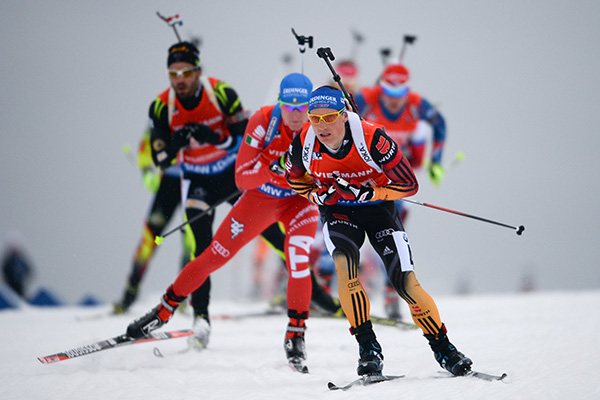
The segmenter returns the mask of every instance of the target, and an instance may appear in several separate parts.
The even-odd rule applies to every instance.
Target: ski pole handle
[[[336,82],[342,91],[345,97],[348,101],[355,112],[358,112],[358,108],[355,103],[353,97],[349,95],[349,94],[343,85],[341,81],[341,77],[338,75],[330,61],[336,60],[329,47],[325,48],[322,47],[317,50],[317,55],[324,60],[332,73],[334,81]]]

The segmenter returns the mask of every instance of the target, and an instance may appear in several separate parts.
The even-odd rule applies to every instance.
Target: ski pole
[[[466,217],[475,219],[481,221],[509,228],[516,230],[517,235],[521,235],[525,228],[522,224],[518,227],[517,227],[484,218],[461,212],[438,206],[405,198],[403,198],[400,200],[414,204],[423,206],[447,212]],[[350,183],[341,177],[335,177],[337,183],[342,186],[346,187],[350,186]]]
[[[302,56],[301,69],[301,73],[304,74],[304,54],[306,50],[305,44],[306,45],[307,44],[309,48],[313,48],[313,37],[311,36],[305,37],[307,36],[301,36],[297,34],[293,28],[290,29],[297,40],[300,47],[299,50]]]
[[[403,43],[402,46],[399,58],[399,62],[402,64],[403,63],[404,55],[406,49],[406,45],[409,44],[413,45],[412,44],[416,41],[417,37],[413,35],[404,35]]]
[[[391,54],[391,49],[389,48],[383,48],[379,50],[382,57],[382,63],[384,67],[387,65],[387,61],[389,58]]]
[[[322,47],[317,50],[317,55],[324,60],[332,73],[334,81],[336,82],[342,91],[345,97],[349,102],[353,110],[357,112],[358,108],[355,103],[353,97],[349,95],[349,94],[343,85],[341,81],[341,77],[337,74],[331,62],[336,59],[335,58],[329,47],[325,48]]]
[[[170,17],[166,17],[162,16],[158,11],[156,13],[158,17],[162,19],[164,21],[171,27],[172,27],[178,40],[178,42],[181,42],[181,39],[177,30],[176,25],[182,26],[183,22],[179,19],[179,15],[177,14],[174,16]]]
[[[212,211],[220,205],[227,201],[231,200],[231,199],[240,194],[240,191],[236,191],[222,199],[217,202],[201,212],[189,220],[172,229],[172,230],[161,236],[155,236],[155,243],[158,245],[162,244],[164,238],[179,230],[187,225],[192,223]]]
[[[517,227],[484,218],[469,214],[434,205],[405,198],[403,198],[400,200],[407,202],[439,210],[474,219],[480,221],[489,223],[508,228],[515,230],[517,235],[521,235],[525,228],[523,225]]]
[[[350,59],[355,62],[357,61],[358,55],[358,49],[360,45],[363,42],[364,38],[362,34],[357,31],[353,29],[352,28],[351,32],[353,39],[353,40],[350,53]]]

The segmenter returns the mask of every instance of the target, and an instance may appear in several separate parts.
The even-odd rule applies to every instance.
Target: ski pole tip
[[[157,245],[161,245],[162,243],[164,238],[161,236],[156,236],[155,239],[155,244]]]
[[[517,228],[516,233],[517,235],[521,235],[522,233],[525,229],[526,228],[522,225],[521,225]]]

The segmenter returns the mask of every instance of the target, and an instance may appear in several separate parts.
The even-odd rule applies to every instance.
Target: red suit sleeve
[[[274,183],[276,179],[273,179],[275,175],[269,168],[270,161],[266,159],[263,153],[263,149],[265,141],[265,135],[268,123],[262,111],[258,110],[250,119],[246,128],[243,141],[237,156],[235,178],[237,187],[242,190],[247,190],[259,187],[263,184],[269,182]]]

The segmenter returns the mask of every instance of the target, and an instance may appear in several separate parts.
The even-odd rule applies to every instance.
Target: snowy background
[[[421,282],[434,294],[450,294],[460,289],[475,292],[515,292],[528,282],[538,289],[587,289],[600,287],[600,248],[591,242],[600,235],[600,214],[595,200],[600,194],[596,157],[600,144],[596,113],[600,97],[598,1],[377,1],[316,2],[246,1],[196,2],[167,1],[88,2],[23,0],[16,2],[3,1],[0,16],[0,90],[0,188],[0,241],[12,231],[20,232],[37,272],[31,291],[42,284],[59,293],[67,303],[77,302],[88,292],[110,302],[121,296],[150,196],[142,184],[139,172],[122,152],[123,145],[136,146],[146,125],[148,104],[169,84],[165,73],[167,48],[175,41],[174,31],[156,16],[180,14],[185,24],[178,29],[182,37],[201,36],[201,62],[207,75],[219,77],[234,86],[250,111],[275,100],[274,85],[283,75],[282,56],[291,54],[295,71],[301,67],[317,86],[330,78],[330,71],[316,55],[317,47],[330,47],[337,59],[349,57],[353,47],[352,30],[365,36],[355,55],[361,67],[361,83],[372,84],[383,67],[379,50],[388,46],[397,58],[404,33],[418,36],[416,43],[407,49],[405,60],[412,73],[411,87],[439,106],[448,123],[446,163],[463,151],[466,160],[448,172],[440,188],[436,188],[419,172],[421,188],[415,199],[526,228],[523,237],[500,227],[417,206],[413,207],[407,225]],[[164,243],[149,270],[142,291],[163,290],[178,270],[179,240],[175,234]],[[213,296],[226,299],[247,293],[248,258],[243,256],[215,275]],[[314,37],[315,46],[301,58],[291,27],[301,35]]]
[[[396,328],[376,325],[375,330],[385,355],[384,373],[405,374],[405,378],[368,387],[359,387],[346,392],[332,392],[327,389],[327,381],[344,384],[356,378],[358,346],[349,334],[347,321],[310,318],[306,335],[309,375],[294,372],[287,366],[282,345],[287,317],[273,316],[232,321],[213,319],[211,342],[204,352],[177,353],[187,348],[185,339],[142,344],[109,350],[49,365],[41,364],[36,358],[115,336],[123,332],[131,317],[124,316],[93,319],[102,309],[53,308],[44,310],[30,309],[0,312],[0,351],[3,361],[0,365],[0,398],[4,400],[39,399],[49,400],[78,399],[146,399],[266,400],[349,399],[364,398],[420,400],[438,399],[453,400],[509,399],[513,400],[560,399],[594,400],[600,398],[600,372],[598,366],[600,291],[542,292],[530,294],[496,294],[438,297],[438,304],[454,344],[473,359],[474,367],[483,372],[509,374],[505,382],[489,382],[468,378],[445,378],[419,330],[403,331]],[[264,309],[264,305],[235,302],[215,302],[213,313],[233,313]],[[177,313],[165,329],[184,329],[190,327],[191,318]],[[141,313],[157,302],[153,299],[135,306],[135,313]],[[373,312],[381,313],[381,303],[374,302]],[[155,346],[163,355],[162,359],[152,354]]]
[[[213,322],[212,344],[205,353],[176,354],[186,343],[178,340],[158,345],[166,358],[155,358],[151,344],[119,349],[45,366],[35,358],[120,334],[131,319],[149,309],[176,274],[180,245],[176,235],[165,240],[145,279],[141,300],[129,316],[81,320],[80,316],[105,314],[109,306],[92,309],[75,308],[43,309],[26,307],[0,313],[0,399],[160,398],[265,399],[348,398],[366,394],[384,398],[429,399],[462,399],[599,398],[598,340],[600,296],[599,247],[592,242],[600,233],[596,200],[600,194],[596,160],[600,142],[596,117],[600,94],[599,1],[464,1],[245,1],[195,2],[138,0],[126,1],[0,1],[0,188],[0,241],[14,231],[20,232],[37,274],[30,291],[46,285],[72,305],[88,293],[110,302],[121,295],[150,196],[122,149],[124,144],[136,145],[145,127],[149,103],[167,86],[166,53],[176,36],[155,14],[183,16],[182,37],[201,36],[201,61],[206,73],[232,84],[250,111],[275,100],[274,87],[283,75],[282,56],[292,54],[294,70],[302,68],[317,86],[330,78],[329,70],[315,54],[316,47],[330,47],[338,59],[351,56],[353,29],[366,37],[356,55],[363,84],[372,84],[382,69],[380,48],[391,47],[397,57],[405,33],[419,37],[406,53],[412,88],[440,107],[448,123],[446,163],[461,151],[467,158],[449,172],[438,190],[420,173],[421,189],[415,199],[527,228],[522,237],[503,228],[417,206],[412,208],[407,225],[420,282],[436,299],[454,343],[485,372],[510,374],[507,384],[458,379],[436,379],[438,368],[420,332],[376,327],[386,355],[386,373],[407,373],[406,379],[346,393],[328,393],[327,380],[344,383],[355,378],[357,349],[344,321],[310,319],[307,340],[311,375],[292,374],[285,363],[281,346],[285,317]],[[213,278],[213,313],[264,309],[265,303],[246,303],[251,278],[250,247]],[[290,28],[314,39],[316,45],[301,58]],[[189,317],[176,316],[168,328],[189,328]],[[374,312],[381,313],[381,297],[374,296]],[[530,286],[537,292],[514,294]]]
[[[596,113],[600,98],[598,1],[377,1],[316,2],[246,1],[196,2],[164,1],[88,2],[23,0],[16,2],[3,1],[0,16],[0,122],[0,188],[0,241],[12,231],[20,232],[37,272],[31,291],[43,285],[59,293],[65,301],[73,304],[89,293],[111,302],[121,295],[150,197],[142,184],[139,172],[122,152],[123,145],[136,146],[146,125],[148,104],[169,84],[165,73],[167,48],[175,41],[174,31],[156,16],[180,14],[185,24],[178,29],[183,37],[200,36],[203,71],[233,85],[250,111],[275,100],[274,85],[283,75],[282,56],[291,54],[295,71],[302,67],[317,86],[330,78],[330,71],[316,55],[317,47],[330,47],[337,59],[349,57],[353,47],[352,30],[362,33],[364,40],[356,52],[363,84],[372,84],[383,67],[379,50],[388,46],[397,58],[404,33],[418,36],[416,43],[407,49],[405,60],[412,73],[411,86],[441,108],[449,126],[445,158],[448,164],[459,151],[465,153],[465,161],[449,171],[437,190],[420,172],[421,189],[415,199],[526,228],[522,237],[504,228],[417,206],[412,208],[407,226],[421,282],[434,294],[452,294],[461,288],[473,292],[514,292],[530,281],[538,289],[587,289],[600,287],[600,248],[591,242],[600,235],[600,217],[595,200],[600,194],[596,157],[600,144]],[[179,240],[175,234],[165,242],[150,267],[142,291],[163,290],[178,270]],[[243,256],[215,275],[213,296],[226,299],[247,293],[248,258]],[[301,58],[291,27],[301,35],[314,37],[315,46]]]

